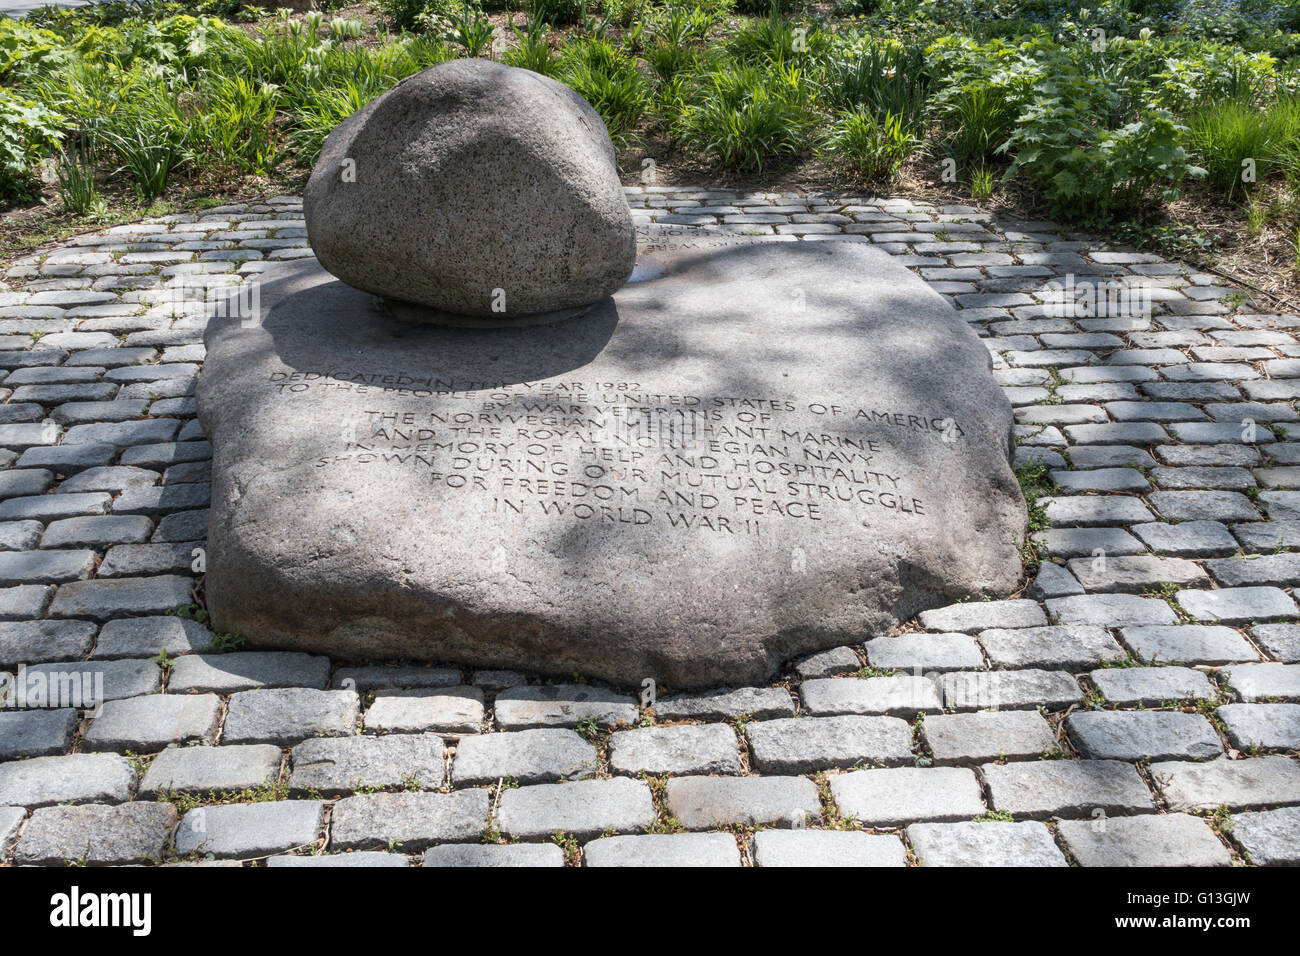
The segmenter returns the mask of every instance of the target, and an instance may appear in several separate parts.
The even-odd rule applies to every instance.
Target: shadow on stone
[[[310,261],[277,269],[262,288],[262,324],[217,319],[207,333],[208,358],[199,386],[200,418],[215,447],[207,590],[216,627],[244,632],[252,644],[359,658],[401,657],[589,675],[621,683],[699,687],[761,680],[792,656],[864,638],[929,607],[1016,588],[1026,511],[1009,464],[1012,415],[981,342],[943,299],[880,251],[849,244],[687,240],[644,245],[657,277],[631,283],[578,318],[543,326],[488,330],[416,326],[393,319],[376,298],[339,283]]]

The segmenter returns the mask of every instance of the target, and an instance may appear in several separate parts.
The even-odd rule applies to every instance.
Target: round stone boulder
[[[569,87],[536,73],[481,59],[449,61],[413,75],[344,121],[327,138],[304,194],[304,210],[310,243],[324,268],[351,286],[391,299],[467,316],[505,320],[587,306],[611,294],[626,282],[636,259],[635,231],[617,173],[614,150],[602,119],[586,101]]]

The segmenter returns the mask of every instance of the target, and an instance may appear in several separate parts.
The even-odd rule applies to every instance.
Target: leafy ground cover
[[[765,188],[828,187],[889,192],[1044,215],[1228,270],[1291,308],[1300,276],[1300,0],[1109,0],[1087,9],[1055,0],[841,0],[836,5],[779,0],[518,0],[520,7],[466,5],[462,0],[388,0],[303,13],[272,12],[226,0],[182,4],[145,0],[70,11],[41,10],[22,21],[0,19],[0,201],[6,205],[0,255],[103,222],[301,187],[326,135],[338,122],[409,74],[456,56],[488,57],[550,75],[578,90],[601,113],[615,139],[626,182],[739,184]]]

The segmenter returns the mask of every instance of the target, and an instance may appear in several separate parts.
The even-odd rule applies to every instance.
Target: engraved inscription
[[[364,466],[405,469],[449,492],[479,495],[493,513],[639,525],[658,524],[688,532],[759,536],[774,522],[820,522],[845,519],[864,511],[906,522],[928,514],[924,475],[907,474],[890,438],[900,430],[919,432],[938,443],[962,436],[960,425],[950,419],[903,410],[855,408],[837,404],[779,398],[660,393],[631,381],[575,381],[508,384],[450,380],[400,373],[380,374],[340,370],[326,373],[281,372],[270,375],[273,394],[284,397],[345,393],[364,398],[353,418],[341,422],[336,450],[311,463],[317,468]]]

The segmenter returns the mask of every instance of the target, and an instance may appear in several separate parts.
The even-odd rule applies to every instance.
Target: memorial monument
[[[456,61],[411,77],[333,132],[306,193],[307,228],[321,260],[282,264],[264,274],[259,317],[213,320],[198,394],[200,419],[215,448],[206,594],[214,628],[243,633],[250,646],[306,650],[342,658],[431,660],[691,689],[762,680],[794,656],[867,638],[927,608],[1017,588],[1026,509],[1010,465],[1012,416],[980,340],[942,298],[882,251],[853,242],[781,242],[697,235],[654,237],[637,247],[601,120],[575,93],[535,74],[480,61]]]

